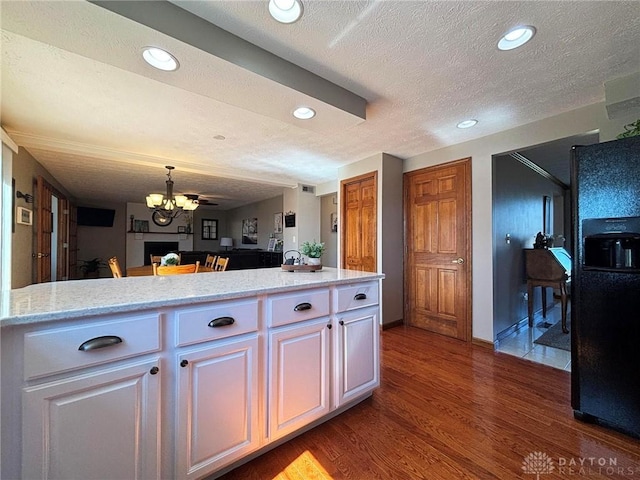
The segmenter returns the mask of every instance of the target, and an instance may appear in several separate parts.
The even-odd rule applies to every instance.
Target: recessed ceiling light
[[[533,26],[519,26],[506,33],[498,42],[498,48],[501,50],[509,50],[514,49],[523,45],[527,42],[532,39],[535,34],[536,30]]]
[[[316,114],[315,110],[311,108],[307,107],[300,107],[296,109],[295,109],[293,113],[294,116],[299,119],[303,119],[304,120],[313,118]]]
[[[470,119],[461,122],[457,124],[457,128],[464,129],[469,128],[475,126],[478,122],[478,121],[474,119]]]
[[[176,58],[168,52],[162,49],[155,47],[145,47],[143,50],[143,57],[146,62],[156,68],[165,71],[174,71],[180,66]]]
[[[300,0],[270,0],[268,8],[272,17],[279,22],[287,24],[296,22],[302,15],[303,7]]]

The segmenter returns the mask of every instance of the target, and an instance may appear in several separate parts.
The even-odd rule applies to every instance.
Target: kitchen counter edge
[[[228,300],[265,294],[271,294],[313,288],[383,279],[385,274],[370,272],[362,272],[325,267],[315,272],[285,272],[279,268],[269,268],[155,277],[134,277],[79,280],[37,284],[6,292],[2,296],[0,327],[41,323],[66,319],[79,319],[108,314],[114,314],[141,310],[179,306],[212,301]]]

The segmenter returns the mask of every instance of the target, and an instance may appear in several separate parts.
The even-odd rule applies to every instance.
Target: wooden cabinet
[[[141,362],[131,362],[121,366],[99,370],[25,388],[23,392],[23,461],[22,478],[59,479],[89,479],[102,480],[109,478],[147,480],[160,478],[159,462],[159,396],[160,390],[159,359],[154,358]]]
[[[378,331],[378,305],[379,279],[346,284],[314,283],[312,287],[292,285],[292,290],[271,293],[260,288],[252,296],[164,307],[129,312],[90,317],[20,325],[2,329],[2,459],[0,475],[7,478],[157,479],[161,478],[194,479],[221,474],[272,443],[295,435],[309,424],[320,421],[366,397],[379,384]]]
[[[336,288],[334,296],[334,307],[336,322],[334,354],[335,372],[333,387],[334,395],[334,406],[339,407],[367,394],[379,385],[380,380],[379,365],[379,300],[380,286],[379,282],[365,282],[352,285],[346,285]]]
[[[22,391],[22,478],[73,478],[94,479],[115,478],[148,479],[159,478],[158,454],[160,443],[159,405],[161,361],[158,354],[161,348],[158,315],[152,313],[126,316],[104,317],[90,324],[72,323],[56,328],[29,329],[22,335],[13,335],[11,341],[23,350],[21,379],[15,378],[15,383]]]
[[[258,301],[254,298],[242,300],[210,303],[198,306],[177,309],[174,313],[177,375],[176,418],[176,463],[175,478],[201,478],[223,467],[256,449],[260,444],[260,434],[258,422],[258,380],[261,375],[259,368],[258,327]],[[190,348],[179,348],[187,345],[195,345]]]
[[[294,431],[327,414],[330,409],[330,325],[328,317],[317,319],[273,329],[269,332],[269,379],[268,383],[269,393],[269,442],[277,439]]]
[[[336,315],[337,317],[335,359],[337,365],[334,386],[335,398],[333,403],[338,407],[368,393],[378,386],[380,381],[379,364],[379,330],[378,307],[370,307]]]
[[[178,378],[176,447],[176,478],[200,478],[219,469],[257,449],[260,441],[258,421],[258,334],[251,334],[235,340],[214,342],[211,346],[181,353],[177,357],[179,367]]]

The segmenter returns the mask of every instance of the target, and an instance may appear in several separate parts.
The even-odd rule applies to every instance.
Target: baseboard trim
[[[486,340],[474,337],[473,336],[471,344],[492,350],[495,348],[494,343]]]
[[[398,320],[382,324],[382,329],[383,331],[388,329],[396,327],[401,326],[404,324],[403,319],[400,319]]]

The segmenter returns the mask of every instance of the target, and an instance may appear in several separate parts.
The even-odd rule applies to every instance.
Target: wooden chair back
[[[151,254],[150,256],[151,264],[159,264],[161,263],[162,255],[155,255]]]
[[[122,272],[118,261],[116,256],[112,257],[108,260],[108,264],[114,278],[122,278]]]
[[[182,274],[197,273],[198,271],[200,262],[196,260],[195,264],[176,265],[166,266],[162,266],[156,263],[153,264],[153,271],[154,275],[158,276],[163,275],[171,275]]]
[[[218,257],[219,256],[208,254],[205,261],[204,266],[205,267],[213,269],[217,261]]]
[[[214,271],[225,271],[227,268],[229,262],[229,258],[219,257],[218,257],[217,261],[214,267],[213,268]]]

